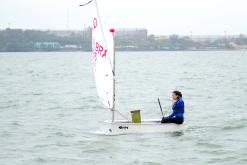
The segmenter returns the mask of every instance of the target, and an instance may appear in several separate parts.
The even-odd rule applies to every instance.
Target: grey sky
[[[99,3],[102,9],[101,14],[107,18],[111,25],[117,28],[128,27],[144,27],[148,29],[151,34],[190,34],[192,30],[193,35],[206,34],[224,34],[224,30],[229,34],[247,34],[247,24],[246,20],[247,12],[247,0],[145,0],[98,0]],[[69,29],[83,29],[84,25],[89,26],[91,22],[92,11],[94,6],[92,4],[86,7],[77,7],[82,2],[87,2],[87,0],[0,0],[0,29],[7,28],[9,23],[11,28],[38,29],[67,29],[67,18],[69,18]]]

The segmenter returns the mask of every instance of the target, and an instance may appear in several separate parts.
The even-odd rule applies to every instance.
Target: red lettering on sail
[[[106,57],[107,50],[101,45],[97,42],[95,44],[95,49],[94,47],[93,54],[94,54],[98,55],[103,58],[107,58]]]
[[[107,51],[104,47],[97,42],[94,42],[93,47],[93,55],[94,63],[96,63],[97,59],[98,56],[102,58],[106,59]]]
[[[95,17],[93,20],[93,28],[95,29],[97,26],[97,19]]]
[[[106,51],[105,49],[103,55],[102,53],[102,58],[105,57],[106,58],[107,49]]]

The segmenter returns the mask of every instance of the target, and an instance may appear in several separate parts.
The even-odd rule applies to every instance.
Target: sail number
[[[106,49],[96,40],[97,38],[96,36],[93,40],[93,55],[95,63],[96,63],[97,59],[97,56],[100,56],[102,58],[106,58],[107,53],[107,49]],[[93,27],[95,31],[98,25],[97,21],[98,22],[96,18],[94,18],[93,21]]]
[[[96,64],[97,58],[99,55],[100,57],[105,59],[106,58],[107,50],[101,45],[97,42],[94,42],[93,50],[93,54],[94,64]]]
[[[94,54],[99,55],[103,58],[107,58],[106,57],[107,50],[101,45],[97,42],[95,44],[94,50]]]
[[[96,29],[97,25],[97,19],[95,17],[93,20],[93,28]]]

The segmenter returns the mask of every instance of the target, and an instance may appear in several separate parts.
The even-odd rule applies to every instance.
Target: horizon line
[[[230,34],[192,34],[194,33],[190,34],[173,33],[169,34],[160,34],[148,33],[148,35],[161,36],[169,36],[173,35],[184,36],[234,36],[245,35],[243,36],[247,35],[247,34],[242,33]],[[3,31],[8,29],[15,30],[28,30],[45,31],[66,31],[71,32],[75,31],[79,32],[79,31],[83,32],[85,28],[86,29],[91,27],[89,25],[88,27],[81,29],[51,29],[47,28],[49,29],[42,28],[44,29],[28,28],[9,28],[11,27],[5,28],[0,28],[0,31]],[[124,29],[144,29],[148,31],[148,29],[146,28],[133,28],[129,27],[127,28],[116,28],[116,30],[119,29],[123,30]]]

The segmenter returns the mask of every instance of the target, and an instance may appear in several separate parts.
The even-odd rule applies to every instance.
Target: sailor
[[[174,102],[172,108],[173,111],[172,114],[167,117],[163,117],[161,121],[161,123],[171,123],[182,124],[184,121],[184,102],[182,98],[182,93],[179,91],[173,91],[172,94],[172,98]]]

